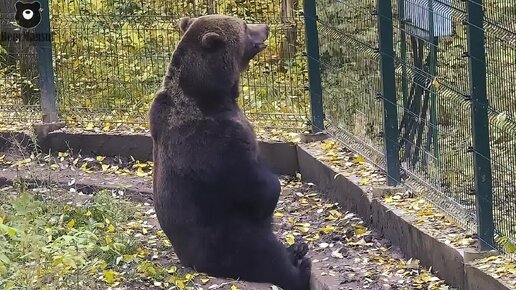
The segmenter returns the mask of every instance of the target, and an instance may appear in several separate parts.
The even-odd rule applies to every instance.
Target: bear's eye
[[[31,10],[29,9],[25,9],[27,10],[24,10],[22,14],[24,19],[29,20],[31,20],[33,18],[34,14],[35,13]]]

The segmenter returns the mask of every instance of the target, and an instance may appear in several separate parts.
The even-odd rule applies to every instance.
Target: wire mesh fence
[[[352,0],[348,1],[318,0],[317,5],[318,12],[317,16],[320,47],[320,58],[323,104],[327,130],[341,139],[345,140],[347,144],[368,155],[371,160],[378,164],[383,164],[383,149],[384,145],[382,137],[383,125],[382,113],[383,107],[377,96],[380,85],[378,41],[378,33],[375,16],[371,14],[375,7],[375,1]]]
[[[481,8],[485,11],[486,16],[483,20],[483,27],[486,33],[485,38],[486,59],[484,64],[487,71],[487,89],[489,101],[490,159],[493,176],[493,200],[496,237],[498,246],[505,251],[515,253],[516,249],[516,121],[516,4],[511,0],[501,0],[499,1],[486,1]]]
[[[397,42],[397,51],[395,56],[398,63],[396,74],[396,83],[400,116],[399,133],[400,157],[401,165],[413,182],[430,184],[435,191],[428,191],[434,203],[453,215],[467,226],[471,227],[475,225],[475,214],[473,155],[469,149],[472,145],[471,134],[471,106],[467,98],[470,94],[468,60],[464,55],[468,48],[465,29],[462,23],[466,21],[465,2],[453,3],[449,1],[434,1],[432,10],[429,1],[408,0],[395,3],[394,37]],[[433,24],[429,25],[430,17]]]
[[[507,253],[516,251],[516,167],[516,131],[516,4],[512,1],[395,0],[391,1],[315,0],[317,12],[316,16],[320,46],[320,56],[308,55],[314,59],[319,58],[326,129],[349,146],[384,168],[392,180],[401,172],[401,181],[423,193],[436,205],[465,226],[477,231],[482,248],[497,247]],[[388,155],[390,142],[397,142],[395,154]],[[398,119],[396,131],[389,127],[393,115]],[[387,111],[394,105],[397,109],[395,113]]]
[[[19,41],[20,30],[13,23],[16,13],[15,0],[6,0],[0,2],[0,94],[1,98],[0,105],[0,120],[6,120],[10,123],[21,123],[25,124],[40,118],[38,88],[38,72],[35,64],[36,54],[35,43],[30,41]],[[8,125],[0,125],[0,129],[12,129]]]
[[[305,128],[310,108],[306,85],[306,58],[303,54],[304,32],[302,9],[298,0],[269,1],[265,0],[227,0],[223,1],[201,0],[163,1],[143,0],[104,0],[64,1],[50,0],[49,5],[58,111],[60,119],[83,128],[104,130],[108,131],[115,128],[131,130],[145,129],[147,125],[147,111],[154,94],[159,87],[174,48],[181,37],[177,22],[181,16],[197,16],[216,13],[239,16],[248,22],[264,22],[270,25],[271,35],[268,42],[269,48],[255,59],[241,81],[241,93],[240,104],[246,115],[258,125],[294,128]],[[4,123],[37,121],[40,117],[19,116],[15,121],[13,112],[32,111],[37,112],[39,107],[38,78],[37,70],[26,69],[23,62],[34,66],[36,62],[26,42],[10,38],[0,44],[7,63],[1,66],[3,82],[0,93],[7,101],[2,103],[0,120]],[[8,0],[0,4],[2,23],[9,23],[9,29],[19,29],[14,22],[16,0]],[[26,79],[30,80],[35,92],[27,93]],[[36,95],[34,105],[25,101]],[[2,25],[2,31],[7,30],[7,25]]]

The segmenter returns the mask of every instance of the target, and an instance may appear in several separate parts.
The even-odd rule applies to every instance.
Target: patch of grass
[[[190,279],[184,279],[176,268],[171,271],[149,258],[153,248],[148,245],[148,241],[155,239],[159,234],[145,230],[143,207],[114,197],[107,191],[98,192],[95,196],[84,198],[84,202],[79,203],[67,201],[61,196],[52,199],[50,194],[32,194],[24,190],[16,190],[12,188],[6,188],[0,191],[0,255],[0,289],[106,289],[108,285],[113,286],[137,283],[160,285],[173,285],[178,284],[184,288]]]

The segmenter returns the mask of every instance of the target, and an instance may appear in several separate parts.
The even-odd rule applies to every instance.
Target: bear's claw
[[[292,258],[292,262],[297,266],[299,260],[300,260],[307,254],[308,250],[308,245],[305,243],[301,242],[297,242],[288,247],[287,249]]]

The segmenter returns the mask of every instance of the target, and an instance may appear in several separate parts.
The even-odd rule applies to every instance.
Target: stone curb
[[[472,259],[485,256],[485,253],[480,253],[473,249],[463,250],[457,250],[438,240],[414,226],[410,217],[403,215],[398,209],[383,204],[358,185],[358,180],[352,177],[344,177],[309,153],[301,143],[298,147],[298,161],[303,182],[311,182],[317,185],[320,191],[326,194],[328,198],[337,202],[346,210],[356,213],[372,228],[396,245],[407,258],[418,258],[424,267],[432,267],[434,273],[453,287],[463,290],[505,290],[510,288],[479,269],[469,264]]]

